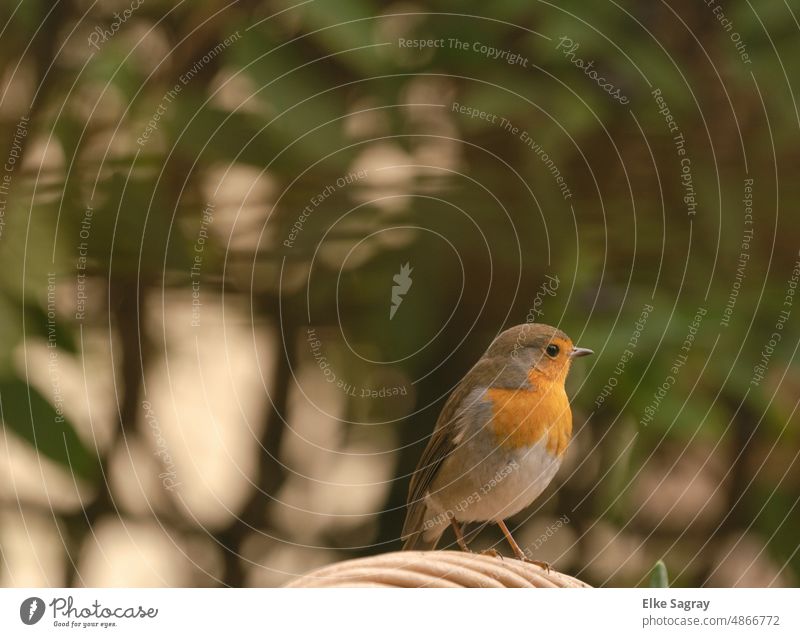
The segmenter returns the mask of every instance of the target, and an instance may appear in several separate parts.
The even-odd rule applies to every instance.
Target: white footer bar
[[[0,591],[0,635],[175,635],[282,635],[291,632],[301,635],[337,635],[381,637],[418,637],[438,630],[490,637],[506,635],[600,634],[627,635],[800,635],[800,589],[611,589],[577,590],[524,589],[510,590],[281,589],[4,589]]]

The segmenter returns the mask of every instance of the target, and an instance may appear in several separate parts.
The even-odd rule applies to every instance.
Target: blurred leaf
[[[96,458],[82,443],[72,424],[62,415],[34,388],[17,378],[0,380],[0,415],[5,426],[32,444],[36,451],[62,465],[74,475],[90,481],[94,480],[98,474],[99,464]]]
[[[367,74],[378,72],[380,68],[380,60],[372,53],[375,49],[365,49],[370,53],[365,53],[363,47],[375,41],[374,28],[374,20],[368,19],[377,9],[372,3],[361,0],[351,0],[347,2],[334,3],[316,2],[298,6],[297,12],[301,14],[307,30],[323,49],[333,52],[348,51],[341,59],[355,71]],[[358,48],[362,50],[349,51]]]
[[[658,560],[651,571],[649,582],[649,587],[654,588],[668,588],[669,586],[667,570],[663,560]]]
[[[59,321],[55,321],[51,326],[48,322],[47,313],[44,308],[38,305],[28,304],[24,308],[20,305],[20,313],[24,312],[25,322],[27,337],[39,336],[45,339],[49,337],[49,329],[54,330],[54,342],[58,344],[59,349],[71,353],[77,353],[77,345],[72,325],[69,324],[65,327],[63,323]]]

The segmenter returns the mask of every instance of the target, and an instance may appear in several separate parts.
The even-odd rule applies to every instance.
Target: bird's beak
[[[580,357],[594,354],[593,350],[586,348],[578,347],[574,347],[570,353],[568,357],[573,358]]]

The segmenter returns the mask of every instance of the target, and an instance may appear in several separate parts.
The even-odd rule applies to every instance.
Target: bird
[[[574,358],[593,354],[592,350],[576,346],[562,330],[542,323],[525,323],[505,330],[494,339],[484,354],[452,391],[442,410],[410,483],[406,518],[401,535],[404,550],[434,550],[447,527],[452,527],[459,549],[469,552],[462,526],[471,522],[493,523],[500,527],[516,558],[549,568],[549,564],[531,559],[513,538],[505,520],[527,507],[545,490],[559,468],[572,436],[572,413],[564,385]],[[489,549],[487,553],[498,556],[497,550]]]

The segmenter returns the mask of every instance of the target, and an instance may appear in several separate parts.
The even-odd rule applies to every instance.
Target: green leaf
[[[668,588],[669,586],[667,569],[663,560],[658,560],[651,571],[649,582],[649,587],[654,588]]]
[[[77,353],[77,344],[73,336],[73,332],[70,325],[66,327],[60,322],[56,322],[52,324],[48,323],[47,313],[42,306],[30,303],[25,306],[19,305],[19,312],[18,316],[24,316],[28,338],[34,335],[47,339],[50,335],[48,330],[52,329],[55,340],[54,342],[58,344],[59,351],[63,351],[74,354]]]
[[[70,421],[56,410],[37,390],[18,378],[0,380],[0,417],[6,427],[31,443],[38,453],[62,465],[76,476],[90,481],[95,479],[99,472],[98,458],[85,447]]]

